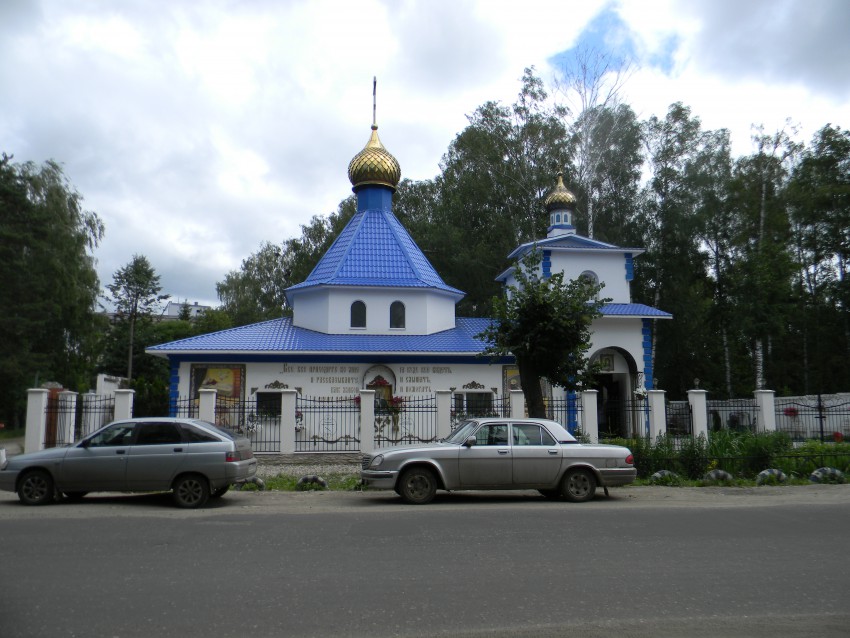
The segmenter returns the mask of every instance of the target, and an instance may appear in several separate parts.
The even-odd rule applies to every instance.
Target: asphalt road
[[[485,493],[442,495],[430,507],[407,506],[388,493],[230,493],[213,507],[198,511],[174,510],[167,495],[110,495],[37,508],[20,506],[13,495],[0,492],[0,634],[3,638],[80,636],[131,637],[470,636],[849,636],[850,624],[850,485],[735,489],[620,488],[583,506],[547,501],[532,494]]]

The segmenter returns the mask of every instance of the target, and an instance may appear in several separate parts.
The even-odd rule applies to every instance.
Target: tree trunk
[[[757,390],[761,390],[764,389],[764,353],[763,342],[761,338],[755,340],[754,352],[755,374],[755,385]]]
[[[517,362],[520,375],[520,380],[524,396],[529,417],[534,418],[547,418],[540,381],[540,376],[535,366],[522,358],[517,356]]]
[[[134,335],[135,320],[132,316],[129,321],[129,342],[128,357],[127,376],[128,380],[132,380],[133,357]]]
[[[724,361],[726,393],[728,399],[732,399],[731,361],[730,356],[727,332],[725,326],[721,330],[721,335]]]

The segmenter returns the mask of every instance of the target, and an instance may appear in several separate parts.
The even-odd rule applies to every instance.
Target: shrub
[[[699,437],[691,437],[685,440],[682,445],[679,452],[679,457],[683,472],[689,479],[698,479],[704,475],[709,469],[709,462],[707,448],[707,442],[705,436],[701,434]]]

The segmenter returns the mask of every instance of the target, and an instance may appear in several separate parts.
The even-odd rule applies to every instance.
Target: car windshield
[[[460,424],[449,436],[445,441],[449,443],[457,443],[457,444],[465,442],[469,436],[471,436],[478,422],[473,421],[465,421]]]

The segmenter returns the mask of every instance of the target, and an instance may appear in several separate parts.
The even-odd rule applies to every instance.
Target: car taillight
[[[635,464],[634,463],[634,458],[633,454],[629,454],[626,458],[625,460],[626,464],[631,465]]]
[[[242,460],[242,453],[238,451],[230,451],[226,453],[226,462],[234,462]]]

